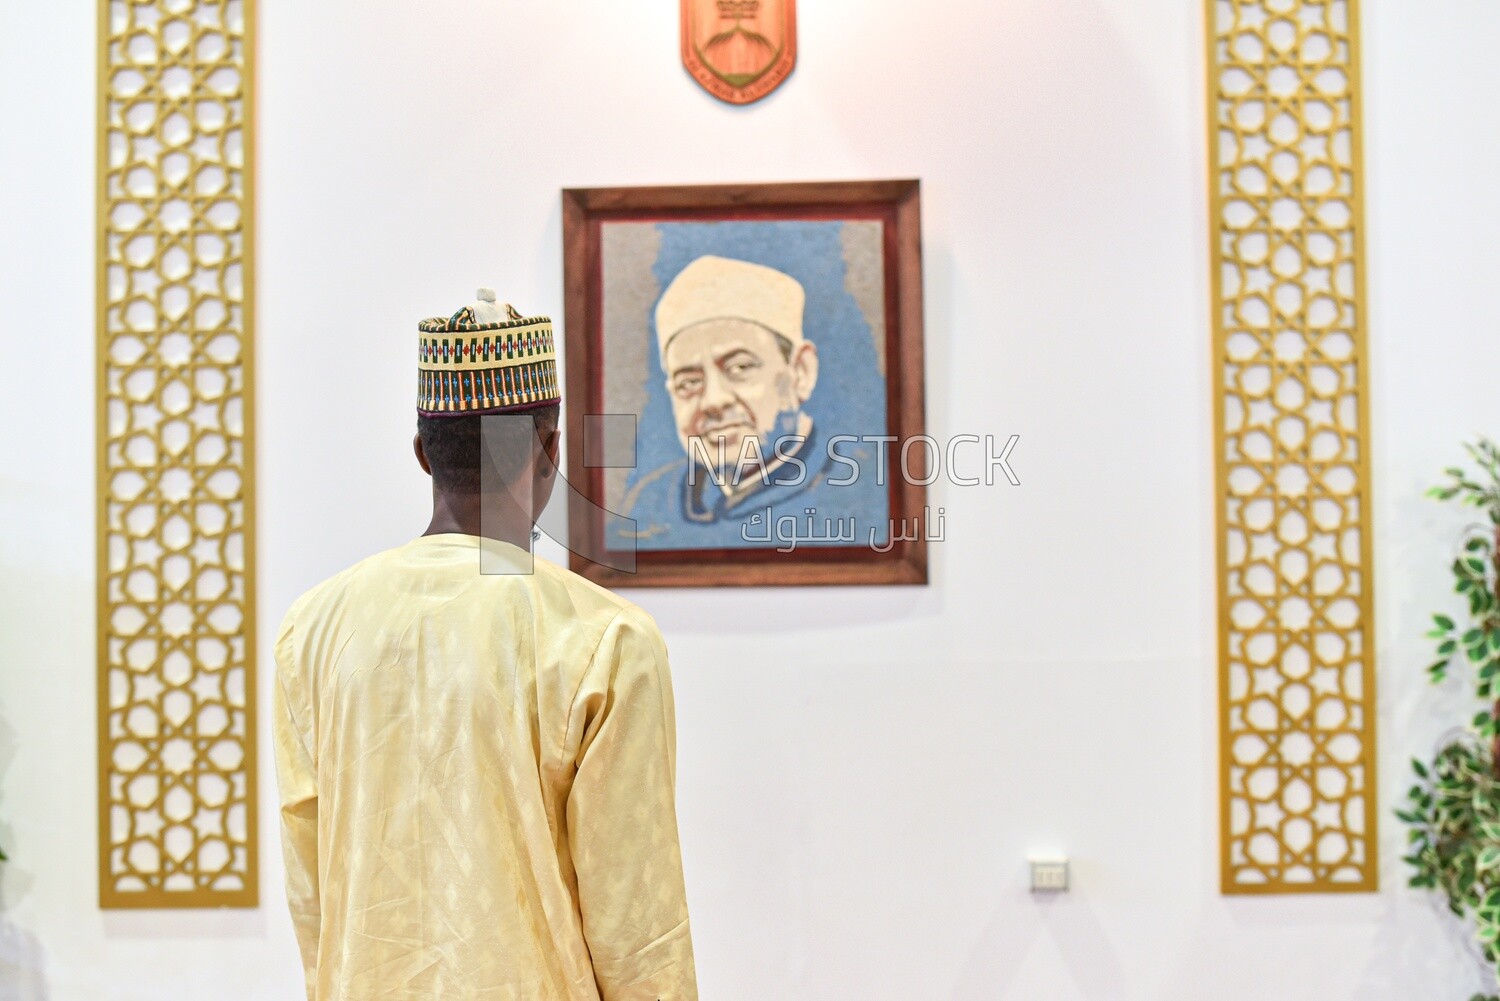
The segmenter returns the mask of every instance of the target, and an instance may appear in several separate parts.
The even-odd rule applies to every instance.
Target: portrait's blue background
[[[766,265],[794,277],[806,290],[803,335],[817,347],[820,371],[813,393],[803,409],[814,419],[818,461],[831,435],[882,435],[886,433],[886,385],[878,364],[875,339],[863,312],[847,287],[842,220],[824,221],[747,221],[658,223],[661,240],[653,271],[662,292],[692,260],[710,254]],[[684,520],[676,487],[681,477],[670,474],[650,484],[625,514],[641,526],[666,525],[671,531],[639,537],[641,549],[723,548],[756,545],[742,540],[741,527],[752,512],[764,512],[765,503],[745,503],[742,517],[703,527]],[[656,347],[653,304],[648,327],[651,339],[643,375],[646,402],[638,425],[637,464],[627,478],[627,497],[641,480],[664,466],[684,459]],[[873,483],[873,446],[844,443],[838,451],[861,458],[861,483],[847,488],[824,488],[815,499],[819,518],[855,517],[862,543],[870,526],[879,526],[879,538],[884,540],[889,517],[888,494]],[[785,512],[802,516],[811,501],[805,494],[788,499]],[[835,466],[833,476],[848,476],[848,466]],[[814,457],[809,457],[809,477],[814,469]]]

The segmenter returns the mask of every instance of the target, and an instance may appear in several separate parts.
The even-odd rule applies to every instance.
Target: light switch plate
[[[1032,893],[1060,893],[1069,891],[1070,876],[1068,859],[1030,859]]]

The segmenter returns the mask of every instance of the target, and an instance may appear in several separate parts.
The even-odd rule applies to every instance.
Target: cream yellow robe
[[[435,534],[367,559],[306,593],[288,612],[277,642],[273,727],[289,900],[313,1001],[693,1001],[697,994],[674,806],[675,721],[666,650],[654,622],[640,608],[540,558],[531,574],[481,574],[478,538]],[[485,541],[505,559],[525,559],[523,550]]]

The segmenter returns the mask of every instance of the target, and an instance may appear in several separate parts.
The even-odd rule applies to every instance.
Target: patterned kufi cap
[[[451,317],[426,319],[419,324],[419,387],[417,411],[424,416],[439,416],[522,411],[557,403],[560,399],[552,323],[546,316],[525,317],[508,304],[497,305],[495,291],[482,287],[477,294],[477,301],[458,310]]]

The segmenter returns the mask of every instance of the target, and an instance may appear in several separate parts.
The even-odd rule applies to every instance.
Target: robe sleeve
[[[697,1001],[697,990],[675,810],[675,714],[666,650],[656,625],[642,610],[631,606],[621,610],[605,630],[571,710],[568,725],[569,746],[577,746],[576,771],[567,802],[568,833],[586,939],[602,1001]]]
[[[318,860],[318,810],[316,762],[308,748],[316,746],[312,733],[302,727],[310,717],[310,706],[300,706],[290,693],[303,691],[293,645],[293,621],[290,614],[284,623],[275,648],[276,680],[273,696],[273,738],[279,793],[282,844],[286,871],[286,891],[306,977],[308,999],[314,998],[321,917]]]

